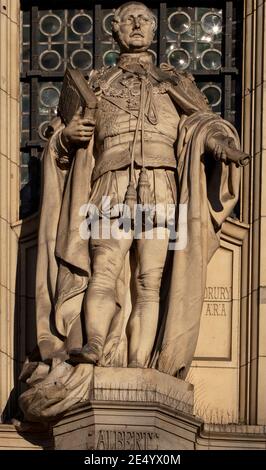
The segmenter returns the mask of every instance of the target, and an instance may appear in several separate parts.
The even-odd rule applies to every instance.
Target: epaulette
[[[166,63],[161,63],[160,67],[164,72],[169,74],[171,78],[176,84],[176,85],[180,86],[183,90],[190,98],[199,108],[203,108],[203,110],[210,110],[210,105],[209,105],[207,97],[200,91],[195,82],[195,79],[191,73],[186,71],[178,71],[175,67],[170,65]]]
[[[90,74],[88,82],[88,85],[91,86],[97,96],[97,94],[110,79],[112,79],[112,76],[116,74],[117,70],[117,67],[111,66],[104,66],[97,70],[93,70]]]

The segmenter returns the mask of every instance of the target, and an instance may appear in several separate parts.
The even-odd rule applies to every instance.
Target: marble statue
[[[72,372],[82,363],[105,367],[152,368],[184,380],[191,364],[197,342],[206,276],[207,265],[219,245],[219,235],[222,224],[238,202],[240,167],[248,162],[248,157],[239,150],[239,139],[233,126],[212,112],[205,97],[198,89],[191,74],[177,70],[168,64],[154,65],[152,55],[148,50],[153,39],[156,23],[151,11],[140,2],[128,2],[115,11],[112,25],[113,35],[122,50],[117,65],[92,71],[86,84],[97,97],[97,108],[93,117],[86,115],[80,107],[66,126],[59,117],[51,125],[52,132],[43,157],[44,178],[38,249],[36,304],[39,357],[37,363],[45,377],[51,373],[51,364],[66,363]],[[82,223],[88,220],[88,207],[93,207],[97,216],[98,236],[83,236]],[[101,237],[107,219],[114,226],[109,237]],[[164,216],[171,207],[170,227]],[[135,207],[140,207],[141,221],[137,220]]]

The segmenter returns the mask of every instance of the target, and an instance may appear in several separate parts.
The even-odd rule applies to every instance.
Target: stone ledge
[[[154,369],[126,368],[107,368],[95,367],[94,371],[93,390],[92,388],[90,399],[96,401],[112,401],[139,402],[160,403],[168,406],[172,409],[187,413],[193,413],[193,386],[189,383],[160,372]]]
[[[262,426],[238,424],[218,425],[220,424],[204,424],[200,431],[199,435],[197,439],[196,448],[198,450],[266,450],[266,426]]]
[[[238,435],[238,434],[255,436],[253,435],[264,435],[266,439],[266,425],[257,425],[235,424],[213,424],[207,423],[205,424],[204,425],[204,431],[214,433],[219,433],[234,434]]]
[[[19,433],[14,425],[6,424],[0,424],[0,450],[43,450],[47,448],[51,448],[52,446],[51,442],[48,437],[43,435],[39,433],[35,433],[34,431],[21,434]]]

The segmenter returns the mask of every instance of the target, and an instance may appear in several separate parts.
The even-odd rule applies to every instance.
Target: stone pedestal
[[[152,369],[102,368],[95,367],[93,386],[90,400],[82,405],[80,404],[69,412],[53,426],[54,443],[55,449],[104,450],[116,450],[191,449],[195,449],[196,436],[202,423],[192,415],[193,403],[193,388],[190,384]]]

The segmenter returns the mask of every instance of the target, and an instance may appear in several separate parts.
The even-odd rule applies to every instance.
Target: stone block
[[[201,422],[192,415],[193,397],[193,388],[190,384],[152,369],[105,368],[95,367],[94,372],[93,388],[91,390],[91,398],[88,402],[78,406],[68,413],[53,426],[53,433],[55,449],[104,450],[144,450],[167,449],[194,449],[197,435]]]

